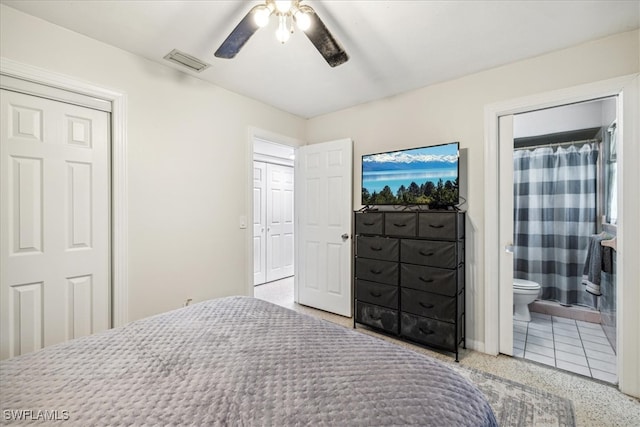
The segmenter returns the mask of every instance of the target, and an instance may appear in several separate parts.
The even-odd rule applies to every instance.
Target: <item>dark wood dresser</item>
[[[454,353],[458,362],[458,349],[461,343],[465,348],[465,300],[464,237],[465,213],[458,211],[408,211],[371,211],[354,213],[355,235],[354,327],[359,323],[414,342]]]

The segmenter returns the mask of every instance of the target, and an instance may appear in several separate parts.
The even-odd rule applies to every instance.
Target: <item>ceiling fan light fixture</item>
[[[256,24],[257,25],[262,28],[268,25],[270,16],[272,12],[269,7],[265,6],[258,9],[254,12],[254,20]]]
[[[290,0],[276,0],[275,2],[275,6],[278,12],[282,14],[285,14],[289,13],[292,6],[292,1]]]
[[[311,25],[311,19],[309,15],[303,11],[299,9],[293,14],[293,16],[297,26],[301,31],[305,31],[309,29]]]
[[[276,15],[278,19],[278,24],[276,32],[276,39],[283,44],[288,41],[296,26],[301,30],[330,66],[335,67],[348,61],[349,57],[345,51],[316,13],[312,7],[300,4],[301,0],[264,0],[263,4],[255,5],[240,21],[215,52],[216,57],[229,59],[234,57],[259,28],[268,25],[271,15]]]
[[[279,15],[278,17],[279,21],[278,28],[276,31],[276,37],[279,42],[283,44],[290,39],[290,32],[288,28],[287,27],[287,20],[285,15]]]

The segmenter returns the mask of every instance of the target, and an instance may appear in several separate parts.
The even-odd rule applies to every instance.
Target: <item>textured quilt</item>
[[[494,416],[486,400],[474,385],[438,361],[373,337],[256,299],[245,297],[231,297],[208,301],[131,323],[123,327],[46,348],[37,352],[0,362],[0,388],[1,424],[39,424],[50,419],[61,425],[225,425],[236,426],[273,425],[387,426],[392,425],[477,426],[496,425]]]

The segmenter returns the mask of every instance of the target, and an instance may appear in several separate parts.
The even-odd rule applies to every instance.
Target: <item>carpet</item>
[[[515,426],[556,427],[575,426],[575,419],[573,407],[571,400],[528,386],[484,372],[461,366],[452,367],[464,377],[474,383],[484,394],[493,410],[499,425],[504,427]]]

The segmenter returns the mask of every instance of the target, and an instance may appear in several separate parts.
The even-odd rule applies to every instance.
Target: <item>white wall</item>
[[[258,138],[254,138],[253,143],[254,160],[275,163],[293,167],[294,163],[295,147],[289,145],[279,144]]]
[[[461,195],[467,198],[467,235],[466,264],[467,288],[467,331],[472,346],[483,349],[484,337],[484,229],[484,106],[492,103],[639,72],[639,31],[617,34],[610,37],[431,86],[393,97],[310,119],[307,128],[307,142],[312,143],[350,136],[354,141],[354,206],[360,206],[360,160],[362,154],[455,141],[461,141]]]
[[[186,298],[193,298],[194,302],[216,297],[246,293],[246,230],[239,229],[239,217],[247,214],[247,191],[251,155],[248,151],[249,126],[301,139],[307,122],[302,119],[137,56],[0,5],[0,56],[127,93],[128,99],[129,269],[129,321],[182,306]]]
[[[616,98],[608,98],[599,100],[568,105],[535,111],[514,115],[514,138],[518,138],[551,134],[569,131],[608,126],[612,123],[615,118]]]

